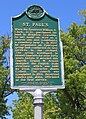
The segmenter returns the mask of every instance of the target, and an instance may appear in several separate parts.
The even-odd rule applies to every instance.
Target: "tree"
[[[82,16],[81,20],[84,20],[84,24],[86,25],[86,10],[83,10],[78,12],[80,16],[81,14]]]
[[[59,106],[61,110],[61,114],[60,114],[62,118],[70,119],[68,118],[77,119],[85,119],[86,117],[86,104],[85,106],[86,100],[86,67],[86,29],[85,25],[81,25],[79,26],[75,23],[73,23],[68,29],[68,33],[65,33],[61,32],[61,38],[63,42],[64,46],[64,56],[65,74],[66,88],[62,91],[58,91],[57,93],[57,97],[59,101],[60,105]]]
[[[29,95],[26,93],[19,93],[21,92],[18,93],[19,99],[18,101],[14,100],[13,103],[16,108],[14,109],[13,110],[14,114],[13,112],[13,118],[16,119],[33,119],[33,99],[32,95],[29,94]]]
[[[64,90],[58,90],[53,93],[50,93],[45,96],[44,115],[44,119],[85,119],[86,117],[86,30],[85,21],[83,24],[79,25],[78,26],[75,22],[73,23],[72,23],[70,27],[67,28],[69,32],[65,33],[61,30],[61,38],[63,43],[64,53],[64,59],[65,77],[66,86]],[[27,100],[26,95],[25,97],[23,93],[20,96],[19,94],[19,99],[18,101],[14,101],[15,103],[15,108],[12,109],[13,113],[13,118],[15,119],[22,119],[21,114],[24,116],[22,113],[23,111],[25,115],[28,115],[31,113],[32,109],[31,105],[33,104],[30,101],[30,95],[25,93],[28,97],[29,102],[28,103],[29,106],[25,105],[27,104]],[[26,116],[26,118],[24,119],[28,119],[28,116]],[[86,12],[84,12],[84,16],[86,16],[85,14]],[[24,105],[24,108],[22,108],[22,105]],[[18,112],[19,108],[21,112]],[[31,115],[31,119],[33,118]],[[18,118],[17,117],[16,115],[18,115]],[[21,102],[21,106],[20,103],[20,101]],[[23,103],[24,101],[24,104],[22,104]],[[27,108],[26,110],[24,109]],[[27,111],[28,110],[30,111]]]
[[[12,108],[13,114],[13,118],[16,119],[33,119],[34,117],[33,118],[34,114],[33,116],[34,112],[33,114],[34,110],[33,99],[32,95],[27,93],[23,93],[19,92],[18,94],[19,98],[19,100],[15,100],[13,101],[14,107],[15,107],[17,108]],[[44,119],[55,119],[59,118],[59,115],[60,109],[57,105],[55,99],[55,94],[53,93],[54,94],[51,93],[47,93],[49,94],[45,95],[44,102],[45,102],[44,107]]]
[[[10,88],[10,82],[9,67],[9,50],[10,38],[8,35],[7,37],[1,36],[0,39],[0,116],[2,119],[6,117],[4,116],[9,114],[8,111],[8,107],[6,106],[7,98],[6,97],[12,93],[11,89]]]

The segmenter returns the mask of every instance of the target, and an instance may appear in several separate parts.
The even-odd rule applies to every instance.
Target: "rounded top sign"
[[[33,19],[37,19],[41,18],[44,14],[44,11],[42,7],[41,9],[41,7],[37,5],[32,5],[34,6],[30,6],[27,10],[26,13],[29,17]]]

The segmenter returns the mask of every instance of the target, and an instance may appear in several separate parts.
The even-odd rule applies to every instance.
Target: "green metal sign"
[[[22,14],[16,17],[13,17],[12,20],[12,33],[11,52],[10,58],[11,66],[11,87],[14,88],[21,89],[19,88],[30,89],[34,89],[39,88],[48,90],[56,88],[64,88],[64,75],[63,60],[62,53],[63,55],[62,49],[62,45],[60,40],[59,31],[59,23],[58,19],[52,17],[47,14],[40,6],[34,5],[32,6],[31,6]]]

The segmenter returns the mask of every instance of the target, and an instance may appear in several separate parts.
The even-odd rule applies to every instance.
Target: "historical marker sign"
[[[27,89],[32,90],[36,90],[34,89],[39,88],[43,90],[53,90],[57,88],[64,88],[64,78],[63,59],[62,44],[60,40],[59,31],[59,23],[58,19],[52,17],[47,14],[40,6],[34,5],[32,6],[31,6],[22,14],[16,17],[13,17],[12,20],[12,34],[11,51],[11,55],[10,59],[11,65],[11,87],[15,89],[19,89],[21,88],[27,90]]]

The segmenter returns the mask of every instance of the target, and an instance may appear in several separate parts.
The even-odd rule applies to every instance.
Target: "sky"
[[[66,28],[72,24],[74,22],[76,22],[78,25],[81,24],[80,18],[82,17],[78,15],[78,11],[80,11],[84,9],[86,9],[86,0],[1,0],[0,5],[0,36],[3,36],[12,35],[11,32],[11,20],[12,16],[16,16],[22,13],[30,6],[36,4],[40,6],[45,9],[46,12],[53,17],[61,19],[60,20],[60,28],[65,32],[67,32]],[[12,101],[13,99],[17,99],[17,96],[15,92],[14,94],[9,96],[8,98],[8,102],[7,105],[12,105]],[[13,119],[11,113],[11,116],[7,116],[8,119]]]
[[[78,15],[78,11],[79,11],[86,8],[86,0],[1,0],[0,5],[0,35],[11,35],[11,18],[12,16],[16,16],[20,14],[27,9],[30,5],[37,4],[43,7],[48,14],[56,18],[59,18],[60,20],[60,24],[61,28],[65,31],[68,25],[69,27],[73,21],[74,23],[74,21],[78,23],[79,25],[80,23],[80,16]]]

